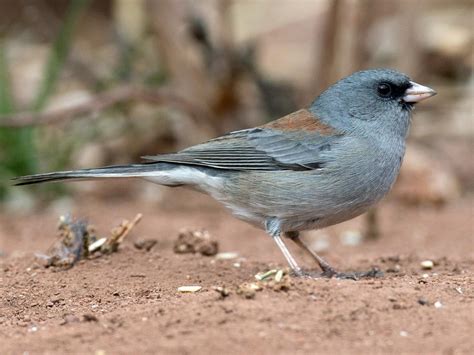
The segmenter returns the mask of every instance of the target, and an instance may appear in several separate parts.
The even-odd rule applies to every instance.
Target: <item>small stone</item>
[[[262,287],[256,283],[251,283],[250,282],[249,287],[252,289],[256,291],[261,291],[262,289]]]
[[[434,304],[434,307],[438,309],[439,309],[443,307],[443,305],[440,301],[436,301]]]
[[[61,325],[66,325],[66,324],[79,322],[79,318],[74,315],[71,314],[66,314],[60,324]]]
[[[94,315],[92,314],[84,314],[83,316],[83,320],[86,322],[98,322],[98,318]]]
[[[235,252],[223,252],[215,255],[215,258],[221,260],[227,260],[234,259],[238,258],[239,254]]]
[[[362,242],[363,238],[361,232],[356,230],[349,230],[341,234],[340,239],[340,240],[343,245],[352,246],[356,246],[360,244]]]
[[[240,295],[247,299],[251,299],[255,298],[256,294],[256,291],[260,291],[262,289],[258,284],[254,283],[242,283],[238,288],[236,293]]]
[[[138,240],[134,242],[134,247],[140,250],[144,250],[149,251],[156,245],[158,241],[155,239],[146,239],[142,240]]]
[[[431,270],[434,266],[434,262],[431,260],[425,260],[421,262],[420,265],[423,268],[421,269],[427,270]]]
[[[316,232],[314,236],[310,232],[308,239],[310,244],[310,248],[316,252],[316,253],[323,252],[328,250],[330,246],[330,243],[329,236],[325,234],[323,234]]]
[[[397,264],[394,266],[386,269],[386,272],[391,273],[396,273],[400,272],[401,268],[402,267],[398,264]]]
[[[288,275],[284,275],[280,281],[279,282],[275,281],[270,281],[269,286],[270,287],[275,291],[287,291],[291,288],[292,284],[290,277]]]
[[[419,304],[424,306],[425,305],[429,305],[429,301],[424,298],[419,298],[418,301]]]
[[[407,337],[408,336],[408,332],[402,330],[401,332],[400,330],[400,336],[403,337]]]
[[[215,291],[218,292],[221,298],[225,298],[229,296],[230,295],[230,291],[227,288],[220,286],[214,288]]]
[[[207,230],[194,230],[184,229],[180,231],[177,239],[174,244],[174,252],[179,254],[186,253],[199,253],[205,256],[213,256],[217,254],[218,250],[218,242],[214,239],[211,236]]]

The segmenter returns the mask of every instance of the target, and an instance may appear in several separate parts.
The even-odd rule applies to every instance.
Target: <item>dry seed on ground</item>
[[[201,286],[193,285],[189,286],[181,286],[177,288],[178,292],[185,293],[194,293],[199,291],[203,288]]]
[[[273,269],[266,272],[261,272],[255,275],[255,279],[258,281],[262,281],[276,274],[278,271],[277,269]]]

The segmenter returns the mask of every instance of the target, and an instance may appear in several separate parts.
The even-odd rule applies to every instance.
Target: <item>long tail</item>
[[[85,169],[70,171],[64,171],[24,176],[13,179],[15,185],[25,185],[56,181],[69,180],[87,180],[105,178],[145,177],[151,177],[163,168],[162,164],[152,162],[150,163],[127,165],[108,166],[99,168]]]

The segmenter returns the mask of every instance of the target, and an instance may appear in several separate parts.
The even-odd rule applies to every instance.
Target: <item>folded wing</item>
[[[244,171],[251,170],[269,171],[274,170],[309,170],[321,168],[329,158],[327,153],[338,141],[342,135],[321,122],[307,110],[301,110],[270,123],[256,128],[232,132],[226,135],[186,149],[176,153],[143,157],[146,159],[158,162],[165,162],[203,166],[219,169]]]

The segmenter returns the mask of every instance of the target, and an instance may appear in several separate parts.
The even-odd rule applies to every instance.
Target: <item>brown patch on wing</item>
[[[260,126],[262,128],[267,128],[280,130],[285,131],[301,131],[299,130],[316,132],[322,135],[329,135],[338,133],[335,129],[324,123],[320,121],[318,117],[315,116],[310,112],[306,109],[303,109],[287,115],[277,120],[271,122],[267,124]]]

